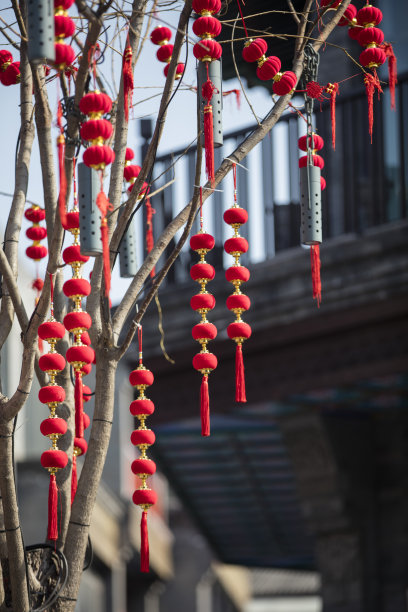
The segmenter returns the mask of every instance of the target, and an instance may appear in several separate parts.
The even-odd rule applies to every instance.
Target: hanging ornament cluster
[[[280,96],[285,95],[291,92],[295,86],[297,81],[296,75],[290,71],[281,72],[281,62],[279,58],[275,56],[266,56],[268,46],[265,40],[261,38],[254,39],[250,38],[246,42],[242,54],[243,59],[249,63],[257,63],[257,77],[264,81],[270,80],[274,81],[272,89],[274,93]]]
[[[131,164],[131,162],[134,158],[134,151],[130,148],[126,148],[125,159],[124,175],[124,179],[129,185],[126,191],[130,194],[132,192],[134,184],[141,170],[140,166],[135,164]],[[148,190],[149,190],[147,182],[143,182],[142,187],[138,196],[137,200],[140,201]]]
[[[53,281],[50,275],[51,289],[51,311],[50,318],[39,326],[38,335],[40,339],[49,343],[49,352],[41,356],[39,360],[39,368],[49,376],[48,384],[40,389],[39,394],[40,402],[48,405],[50,416],[42,422],[40,428],[42,434],[50,439],[52,445],[50,449],[41,454],[41,465],[48,470],[50,474],[48,505],[48,540],[58,540],[58,490],[56,480],[56,473],[61,469],[65,468],[68,462],[67,454],[58,448],[58,439],[67,432],[67,424],[65,420],[57,416],[56,411],[59,404],[65,400],[65,390],[56,383],[56,377],[65,367],[65,358],[57,352],[55,347],[57,342],[64,337],[65,331],[64,326],[54,319],[53,298]]]
[[[205,162],[207,178],[214,184],[214,145],[213,122],[213,109],[211,101],[216,88],[209,77],[209,63],[213,61],[219,60],[222,54],[222,47],[214,38],[220,34],[221,30],[221,22],[213,15],[219,13],[221,6],[221,0],[193,0],[192,7],[195,12],[200,15],[195,21],[193,27],[194,33],[202,39],[194,45],[193,52],[196,59],[204,63],[206,67],[207,78],[202,87],[202,95],[205,101],[204,110],[204,132],[205,154]]]
[[[233,204],[224,214],[224,220],[234,231],[233,237],[227,239],[224,245],[224,250],[234,258],[234,264],[226,270],[226,279],[234,286],[234,293],[227,298],[226,304],[228,309],[233,312],[236,318],[234,322],[229,324],[227,329],[228,337],[236,342],[235,382],[235,401],[240,402],[246,402],[245,379],[242,349],[243,342],[251,336],[252,331],[250,325],[242,321],[242,314],[250,308],[250,298],[241,292],[242,283],[247,282],[250,276],[249,270],[240,264],[240,256],[248,251],[248,241],[239,234],[240,227],[248,221],[248,212],[237,204],[236,164],[233,164],[234,198]]]
[[[139,428],[131,433],[131,441],[133,445],[139,447],[140,455],[132,464],[131,468],[133,473],[141,479],[141,486],[135,490],[132,498],[134,504],[140,506],[142,510],[141,529],[141,572],[149,572],[149,547],[147,521],[147,513],[149,508],[157,502],[157,493],[148,487],[147,479],[156,472],[156,463],[147,457],[146,451],[155,441],[155,433],[146,427],[146,419],[153,413],[155,408],[153,402],[145,396],[146,388],[152,385],[154,380],[153,373],[143,365],[142,340],[142,330],[141,325],[138,330],[139,348],[139,367],[130,373],[129,380],[131,385],[136,388],[139,394],[137,399],[130,404],[130,413],[139,420]]]
[[[73,36],[75,29],[75,23],[68,15],[68,10],[74,2],[74,0],[54,0],[54,17],[55,39],[55,68],[59,71],[64,71],[71,66],[75,58],[75,52],[71,45],[65,43],[65,39]]]
[[[324,139],[313,131],[309,136],[305,135],[299,138],[298,143],[299,150],[306,152],[306,155],[301,156],[299,159],[299,168],[307,167],[308,159],[307,151],[311,150],[312,161],[313,165],[318,167],[322,170],[325,164],[324,159],[316,151],[321,151],[324,146]],[[322,191],[326,188],[326,182],[324,177],[320,177],[320,182]]]
[[[218,363],[216,356],[208,351],[207,346],[209,341],[215,339],[217,332],[216,326],[207,320],[207,313],[215,307],[215,299],[213,295],[207,292],[207,283],[215,278],[215,270],[213,266],[205,261],[206,254],[214,248],[215,242],[214,237],[203,230],[202,200],[202,190],[200,187],[200,197],[201,201],[200,212],[200,232],[190,238],[190,248],[197,252],[200,258],[199,262],[193,265],[190,271],[191,278],[200,285],[200,292],[192,297],[190,302],[191,308],[201,315],[201,322],[192,328],[192,337],[201,344],[201,350],[193,357],[193,367],[202,374],[202,380],[200,392],[200,407],[202,436],[210,436],[209,398],[208,379],[209,374],[216,368]]]
[[[41,244],[41,241],[47,237],[47,231],[46,227],[40,225],[41,221],[44,221],[45,217],[45,210],[37,205],[33,205],[25,211],[24,216],[33,225],[26,230],[26,236],[31,240],[33,240],[33,244],[26,248],[26,255],[31,259],[38,261],[46,257],[48,253],[47,247]]]
[[[11,53],[7,50],[0,50],[0,81],[3,85],[8,86],[16,84],[20,82],[20,61],[13,62],[13,57]]]
[[[174,46],[170,42],[172,35],[171,31],[168,27],[160,26],[153,29],[150,36],[150,39],[152,43],[159,46],[156,56],[159,61],[167,64],[164,69],[164,74],[166,78],[167,76],[172,55]],[[184,63],[177,63],[175,79],[177,80],[181,78],[185,68]]]
[[[80,132],[81,138],[89,144],[83,155],[83,161],[89,167],[100,172],[100,191],[96,200],[96,204],[101,214],[101,234],[103,253],[103,263],[105,287],[105,296],[109,297],[111,275],[107,213],[113,209],[103,189],[103,178],[105,168],[114,161],[115,155],[113,149],[104,142],[112,137],[113,125],[106,119],[102,118],[103,115],[109,113],[112,107],[112,100],[108,95],[97,90],[84,95],[79,104],[80,110],[83,114],[88,116],[88,120],[82,124]]]

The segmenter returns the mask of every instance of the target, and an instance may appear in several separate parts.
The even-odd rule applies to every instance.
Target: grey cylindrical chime
[[[96,199],[100,189],[100,180],[97,172],[81,162],[78,166],[78,195],[80,227],[80,250],[82,255],[95,256],[103,252],[101,237],[101,216],[96,204]]]
[[[133,278],[136,274],[138,269],[137,265],[136,248],[136,239],[134,223],[134,219],[132,219],[129,224],[121,242],[119,249],[120,271],[120,276],[124,278]]]
[[[54,3],[50,0],[27,0],[27,14],[28,36],[28,59],[34,63],[44,63],[47,61],[51,62],[55,61],[54,32]]]
[[[320,178],[321,172],[318,166],[307,165],[300,169],[300,192],[301,214],[301,243],[305,245],[315,245],[322,243],[322,225],[321,202],[321,187]]]
[[[214,91],[211,101],[213,109],[213,125],[214,147],[219,147],[223,145],[222,112],[222,81],[221,60],[216,60],[208,63],[209,77],[216,88]],[[197,98],[200,111],[200,128],[202,132],[202,143],[204,146],[204,106],[207,104],[202,95],[202,86],[207,80],[206,62],[199,61],[197,71],[197,84],[198,94]]]

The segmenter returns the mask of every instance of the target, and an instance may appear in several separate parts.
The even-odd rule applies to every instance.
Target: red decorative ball
[[[321,188],[322,192],[326,187],[326,180],[321,175],[320,180]]]
[[[169,63],[170,62],[173,51],[174,46],[171,44],[166,44],[162,46],[157,50],[156,55],[157,59],[161,62]]]
[[[167,27],[157,27],[152,30],[150,37],[150,41],[151,40],[153,44],[160,45],[166,44],[170,40],[172,36],[171,30]]]
[[[190,239],[190,246],[192,250],[197,251],[201,250],[205,250],[209,251],[213,249],[215,244],[215,240],[213,236],[209,234],[205,233],[198,233],[200,234],[193,235]]]
[[[251,303],[249,297],[243,294],[233,294],[228,297],[226,301],[227,308],[232,311],[232,310],[241,309],[247,311],[250,307]]]
[[[192,328],[192,337],[196,340],[202,339],[206,339],[213,340],[217,335],[217,330],[216,326],[211,323],[199,323]]]
[[[61,71],[65,69],[72,64],[75,59],[75,54],[74,50],[71,46],[64,43],[54,43],[55,51],[55,60],[54,64],[57,69]]]
[[[97,117],[104,114],[109,113],[112,107],[112,101],[110,97],[106,94],[98,91],[94,91],[87,94],[80,100],[79,106],[80,110],[83,114],[91,116],[91,117],[95,115],[97,119]]]
[[[194,33],[201,38],[213,37],[217,37],[221,33],[222,27],[220,21],[216,18],[210,15],[211,16],[204,16],[200,17],[194,21],[192,28]]]
[[[61,469],[65,468],[68,462],[68,456],[64,451],[60,450],[51,449],[42,453],[41,458],[41,465],[45,468],[52,468]]]
[[[150,370],[146,369],[136,369],[130,373],[129,378],[130,384],[133,386],[137,386],[142,385],[149,386],[153,384],[154,380],[154,375]]]
[[[66,353],[66,357],[68,362],[72,364],[91,364],[94,356],[93,350],[89,347],[85,346],[76,346],[74,345],[69,348]]]
[[[87,346],[90,346],[91,344],[91,340],[88,332],[86,331],[84,331],[81,336],[81,342]]]
[[[149,415],[153,414],[155,408],[154,404],[151,400],[147,399],[137,399],[132,401],[130,405],[130,411],[133,416]]]
[[[54,20],[55,36],[58,38],[65,38],[73,36],[75,29],[75,24],[73,20],[69,17],[64,15],[55,15]]]
[[[70,264],[79,262],[81,263],[85,263],[89,260],[89,256],[81,255],[79,245],[72,245],[66,248],[65,248],[62,255],[63,259],[66,264]]]
[[[127,161],[131,161],[134,157],[134,152],[131,148],[127,147],[125,153],[125,160]]]
[[[194,45],[193,49],[193,53],[196,58],[197,59],[204,62],[208,61],[212,61],[216,60],[220,58],[222,54],[222,48],[220,44],[216,41],[212,39],[204,39]]]
[[[226,252],[230,254],[237,253],[246,253],[249,247],[248,243],[246,239],[242,237],[234,237],[227,240],[224,244],[224,248]]]
[[[62,11],[66,11],[71,7],[75,0],[54,0],[54,7],[55,11],[61,10]]]
[[[45,227],[35,225],[35,226],[31,227],[26,230],[26,236],[31,240],[35,241],[39,241],[43,239],[47,236],[47,231]]]
[[[291,91],[295,86],[297,82],[297,78],[295,74],[291,71],[287,71],[282,74],[279,80],[275,81],[273,85],[273,92],[278,95],[285,95],[291,92]]]
[[[181,77],[184,71],[185,66],[184,63],[178,63],[176,69],[176,71],[175,80],[179,80]],[[169,65],[166,65],[163,72],[164,72],[164,74],[167,78],[167,76],[169,69]]]
[[[325,164],[323,159],[320,155],[314,154],[312,155],[313,165],[323,169]],[[307,162],[308,156],[306,155],[299,158],[299,168],[302,168],[307,166]]]
[[[46,418],[40,425],[40,429],[41,433],[45,436],[56,435],[54,434],[60,435],[64,435],[67,430],[67,424],[65,420],[61,418]]]
[[[195,12],[199,14],[207,13],[210,14],[214,14],[218,13],[221,9],[221,0],[193,0],[192,7]]]
[[[18,61],[12,63],[8,66],[4,72],[0,71],[0,81],[3,85],[8,86],[14,85],[20,82],[20,62]]]
[[[340,26],[347,26],[356,18],[357,12],[357,8],[352,4],[350,4],[345,11],[342,18],[340,20],[338,24]]]
[[[141,199],[144,194],[149,192],[150,189],[148,184],[147,182],[143,182],[142,187],[140,190],[139,194],[138,199]],[[134,185],[135,184],[131,184],[127,189],[128,193],[131,193],[133,189]]]
[[[107,145],[94,145],[89,147],[84,151],[83,156],[83,160],[86,165],[96,170],[103,170],[105,167],[113,162],[115,158],[115,154],[112,148]]]
[[[208,280],[213,280],[215,276],[215,270],[213,266],[209,264],[205,263],[198,263],[193,265],[190,271],[190,275],[193,280],[198,281],[203,279]]]
[[[373,27],[377,25],[382,21],[383,15],[380,9],[370,5],[366,5],[358,11],[356,17],[358,25],[366,27]]]
[[[124,177],[127,182],[129,182],[133,179],[137,178],[140,172],[141,168],[139,165],[132,164],[132,165],[125,166],[124,171]]]
[[[91,119],[82,124],[80,131],[81,138],[85,141],[91,141],[96,140],[100,138],[104,141],[109,139],[112,135],[113,131],[113,126],[108,120],[104,119]]]
[[[84,412],[83,415],[83,419],[84,429],[86,429],[89,427],[90,423],[90,418],[88,414]],[[89,401],[90,398],[87,398],[87,400],[85,396],[83,398],[85,402]],[[86,387],[87,389],[90,387]]]
[[[45,210],[42,208],[36,206],[32,206],[32,207],[27,209],[24,214],[27,220],[28,220],[33,223],[38,223],[44,220],[45,218]]]
[[[299,148],[303,151],[307,151],[307,138],[309,146],[312,150],[321,150],[324,145],[324,141],[322,137],[314,133],[310,136],[305,135],[299,138],[298,143]]]
[[[267,50],[267,44],[265,40],[261,38],[257,38],[254,40],[250,40],[246,43],[242,52],[242,56],[245,61],[250,63],[257,61],[264,56]]]
[[[240,338],[247,339],[251,336],[252,331],[250,325],[246,323],[242,322],[234,322],[229,324],[227,328],[227,332],[230,339],[236,339]]]
[[[30,258],[36,261],[38,261],[47,256],[48,252],[47,248],[43,245],[31,245],[33,246],[29,246],[26,250],[26,255]]]
[[[88,375],[91,371],[92,369],[92,365],[91,363],[87,363],[82,366],[81,371],[83,375],[84,376]]]
[[[361,29],[362,28],[353,26],[348,28],[348,36],[353,40],[358,40],[358,37],[361,30]]]
[[[59,322],[55,321],[46,321],[39,326],[38,331],[38,336],[43,340],[56,339],[60,339],[64,337],[65,333],[65,329],[63,325]]]
[[[217,358],[214,354],[210,353],[197,353],[193,358],[192,362],[193,366],[197,371],[208,370],[214,370],[217,366],[218,362]]]
[[[84,297],[89,295],[91,291],[91,287],[89,282],[85,279],[77,279],[73,278],[66,281],[63,286],[63,291],[66,296],[69,297],[79,296]]]
[[[46,386],[42,387],[39,391],[38,397],[40,402],[44,404],[53,403],[62,403],[65,399],[65,390],[61,386],[55,385]]]
[[[85,329],[89,329],[92,324],[92,320],[90,316],[87,312],[69,312],[64,318],[64,326],[69,332],[73,332],[75,330]]]
[[[280,70],[281,66],[281,62],[278,57],[274,56],[270,56],[263,62],[261,66],[258,66],[256,73],[259,78],[264,81],[268,80],[273,79]]]
[[[7,66],[10,65],[13,61],[13,57],[11,53],[7,50],[0,50],[0,71],[5,71]]]
[[[73,211],[71,211],[66,213],[66,222],[62,225],[65,230],[79,229],[79,212]]]
[[[149,475],[153,475],[156,471],[156,466],[155,462],[149,459],[137,459],[132,462],[131,467],[132,472],[137,475],[145,474]]]
[[[386,56],[384,51],[380,48],[367,48],[360,54],[359,59],[360,63],[365,67],[372,68],[377,68],[383,64],[384,64],[386,60]]]
[[[40,278],[36,278],[38,279],[35,279],[32,285],[32,288],[38,291],[42,291],[44,285],[44,281]]]
[[[357,40],[361,46],[366,47],[371,44],[375,44],[378,46],[382,44],[384,40],[384,34],[381,29],[373,27],[368,27],[366,28],[362,28],[359,33]]]
[[[85,402],[89,402],[91,399],[92,394],[92,390],[87,385],[83,385],[82,389],[83,393],[83,401]],[[88,418],[89,420],[89,417]]]
[[[132,498],[134,505],[147,506],[151,506],[157,503],[157,495],[155,491],[148,489],[139,489],[134,492]]]
[[[246,210],[240,207],[235,207],[228,209],[224,212],[223,218],[225,222],[230,225],[241,225],[245,224],[248,220],[248,214]]]
[[[225,271],[226,280],[229,282],[237,281],[246,282],[250,279],[250,273],[249,269],[243,266],[232,266]]]
[[[216,301],[213,295],[208,293],[198,294],[192,297],[190,301],[190,305],[192,309],[196,311],[202,309],[212,310],[215,306]]]
[[[79,456],[86,454],[88,448],[88,444],[84,438],[75,437],[74,440],[74,449],[76,449],[78,457]],[[85,414],[84,412],[84,416],[85,418]]]
[[[146,445],[149,446],[154,444],[156,438],[154,432],[149,429],[142,429],[140,430],[134,430],[131,435],[131,441],[134,446]]]

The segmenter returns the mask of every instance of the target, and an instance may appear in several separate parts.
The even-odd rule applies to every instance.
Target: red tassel
[[[59,170],[60,189],[58,200],[59,212],[61,224],[64,226],[67,224],[66,205],[67,183],[65,171],[65,138],[63,133],[62,120],[62,109],[61,102],[58,103],[57,118],[57,123],[60,129],[60,135],[57,140]]]
[[[321,301],[321,283],[320,270],[321,266],[320,257],[320,248],[318,244],[310,246],[311,262],[312,281],[313,293],[313,297],[317,302],[317,306],[320,307]]]
[[[246,402],[245,377],[244,363],[243,360],[242,345],[239,343],[237,343],[236,351],[235,368],[235,377],[236,389],[235,402]]]
[[[149,543],[148,538],[147,515],[147,511],[143,511],[142,515],[141,524],[141,548],[140,552],[141,558],[141,572],[148,573],[149,571]]]
[[[148,253],[150,253],[154,246],[154,240],[152,224],[152,218],[155,211],[152,207],[148,197],[146,200],[146,228],[147,226],[146,235],[146,248]],[[153,278],[155,275],[155,267],[150,271],[150,276]]]
[[[49,540],[57,540],[58,538],[58,491],[56,482],[56,478],[55,474],[51,474],[50,477],[49,491],[48,502],[48,534],[47,536]]]
[[[134,83],[132,67],[132,50],[128,39],[126,47],[123,56],[123,69],[122,67],[123,79],[124,104],[125,118],[127,122],[129,118],[129,108],[132,104],[132,100]]]
[[[76,437],[82,438],[84,434],[84,429],[83,406],[83,393],[82,374],[79,370],[75,372],[75,421]]]
[[[106,216],[108,211],[112,210],[113,208],[102,188],[96,199],[96,203],[101,213],[101,234],[103,253],[103,263],[105,286],[105,296],[109,297],[111,281],[110,260],[108,226]]]
[[[213,114],[211,102],[213,94],[216,89],[214,85],[209,78],[208,67],[208,62],[207,65],[207,80],[202,87],[202,94],[207,103],[204,107],[204,130],[205,152],[205,161],[207,178],[210,180],[212,189],[214,186],[214,147],[213,124]]]
[[[223,97],[227,96],[231,94],[235,94],[236,98],[236,101],[238,110],[240,110],[241,104],[240,94],[240,90],[236,89],[231,89],[233,90],[224,91],[222,95],[223,95]]]
[[[378,96],[383,92],[379,80],[378,75],[374,69],[374,74],[365,73],[364,82],[366,89],[366,93],[368,100],[368,114],[369,132],[372,145],[373,123],[374,119],[373,112],[373,97],[376,87],[378,91]]]
[[[210,428],[209,405],[209,396],[208,379],[208,375],[204,374],[202,380],[200,391],[200,402],[201,422],[202,436],[210,436]]]
[[[71,506],[74,501],[77,489],[77,467],[76,456],[75,451],[72,458],[72,465],[71,486]]]
[[[395,87],[398,82],[397,77],[397,59],[394,53],[391,43],[384,42],[381,46],[385,53],[388,60],[388,69],[389,83],[391,103],[391,109],[395,111]]]
[[[330,94],[330,106],[331,116],[332,138],[332,147],[335,151],[336,131],[336,96],[339,91],[339,83],[328,83],[325,89],[326,92]]]

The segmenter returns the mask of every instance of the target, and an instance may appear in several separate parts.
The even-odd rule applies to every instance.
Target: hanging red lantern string
[[[113,149],[104,143],[112,134],[112,127],[109,121],[102,119],[102,115],[110,112],[112,105],[112,101],[108,95],[96,90],[85,95],[81,100],[79,104],[81,112],[89,117],[89,120],[82,125],[81,130],[81,137],[89,142],[90,144],[83,154],[83,161],[87,166],[99,171],[101,187],[96,202],[101,214],[101,233],[103,252],[103,263],[105,287],[105,296],[109,298],[111,276],[110,265],[109,242],[109,231],[107,219],[107,213],[112,210],[112,206],[104,192],[103,185],[103,179],[105,167],[114,161],[115,155]]]
[[[20,83],[21,76],[20,71],[20,61],[13,62],[13,57],[11,53],[7,50],[0,50],[0,81],[3,85],[8,86]]]
[[[190,247],[200,255],[200,261],[191,267],[190,274],[192,279],[199,283],[201,289],[199,293],[191,298],[190,304],[193,310],[197,311],[201,316],[201,322],[192,328],[193,338],[201,344],[201,350],[193,359],[193,367],[203,375],[200,393],[200,407],[202,436],[210,436],[209,397],[208,376],[217,366],[217,357],[208,351],[207,346],[209,341],[215,339],[217,332],[216,326],[207,320],[207,313],[215,307],[215,298],[207,292],[207,283],[214,279],[215,273],[214,267],[205,261],[206,254],[214,248],[215,241],[212,235],[204,233],[203,226],[202,203],[202,188],[200,188],[200,232],[190,238]]]
[[[38,327],[38,336],[49,343],[50,349],[48,353],[40,357],[39,362],[40,369],[49,375],[49,383],[40,389],[39,394],[40,403],[47,404],[50,411],[50,416],[42,422],[40,428],[43,435],[49,437],[52,444],[51,449],[42,453],[41,458],[41,463],[44,468],[48,469],[50,476],[48,504],[48,526],[47,537],[51,540],[58,540],[58,490],[56,482],[56,474],[59,469],[65,468],[68,462],[68,458],[65,452],[58,449],[58,439],[67,432],[67,424],[64,419],[57,417],[56,412],[58,405],[65,400],[65,390],[56,383],[56,375],[65,368],[65,358],[54,349],[57,341],[64,337],[65,331],[64,326],[55,320],[53,306],[53,280],[50,274],[51,290],[51,313],[50,318]]]
[[[380,46],[385,53],[386,57],[388,60],[388,73],[389,81],[390,95],[391,109],[395,111],[395,89],[398,82],[397,77],[397,59],[394,53],[391,43],[385,42]]]
[[[150,36],[150,39],[152,43],[159,46],[156,56],[159,61],[167,64],[164,69],[164,75],[167,76],[174,46],[168,43],[170,42],[172,35],[171,30],[167,27],[160,26],[153,29]],[[183,74],[185,66],[184,63],[178,63],[176,69],[175,80],[179,80]]]
[[[228,309],[234,313],[236,318],[234,322],[228,325],[227,331],[229,338],[234,340],[236,344],[235,377],[235,400],[238,402],[246,402],[245,377],[242,349],[242,343],[252,335],[251,327],[246,323],[242,321],[242,314],[250,308],[250,298],[241,292],[241,287],[242,283],[249,279],[249,270],[240,264],[240,256],[248,251],[248,242],[239,235],[239,230],[242,225],[246,223],[248,219],[248,212],[237,204],[236,164],[234,162],[233,166],[234,198],[233,205],[224,214],[224,221],[231,226],[234,232],[233,237],[227,240],[224,245],[224,248],[227,253],[233,256],[234,262],[233,266],[226,270],[226,279],[233,284],[234,290],[233,294],[228,297],[226,304]]]
[[[64,42],[64,38],[72,37],[75,31],[75,23],[68,15],[68,10],[72,5],[75,0],[54,0],[54,11],[55,47],[55,59],[54,66],[56,70],[60,72],[64,71],[71,66],[75,58],[75,53],[72,47]]]
[[[25,211],[24,215],[29,222],[33,223],[32,227],[26,230],[26,234],[29,239],[33,240],[33,244],[26,249],[26,255],[31,259],[38,261],[47,256],[48,252],[47,247],[39,243],[47,236],[47,231],[45,227],[40,226],[40,222],[45,219],[45,210],[37,205],[33,205]]]
[[[146,388],[152,385],[154,380],[153,373],[145,368],[143,364],[142,341],[142,328],[140,325],[138,330],[139,352],[139,367],[130,373],[129,379],[130,384],[136,388],[139,394],[137,399],[130,404],[130,413],[139,420],[139,427],[131,433],[131,443],[140,449],[140,455],[131,465],[132,472],[140,478],[142,484],[133,494],[133,503],[142,509],[141,530],[141,572],[149,572],[149,547],[147,521],[147,513],[150,507],[157,502],[157,493],[147,486],[147,479],[156,472],[156,463],[148,458],[146,451],[155,441],[155,434],[146,427],[146,418],[152,414],[155,408],[153,402],[147,398],[145,394]]]

